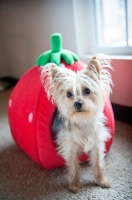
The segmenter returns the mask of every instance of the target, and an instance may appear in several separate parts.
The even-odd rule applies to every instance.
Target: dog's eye
[[[72,97],[72,94],[69,90],[67,93],[67,97],[70,98]]]
[[[90,93],[90,89],[89,88],[85,88],[83,92],[84,95],[89,95]]]

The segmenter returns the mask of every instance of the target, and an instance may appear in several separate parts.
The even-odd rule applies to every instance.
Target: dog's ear
[[[59,68],[56,64],[52,63],[48,63],[47,66],[46,64],[42,70],[41,75],[42,79],[45,79],[47,82],[47,79],[51,79],[49,80],[51,81],[55,84],[59,78],[60,77],[62,77],[62,75],[60,67]]]
[[[106,90],[106,91],[108,94],[109,95],[111,91],[111,86],[113,85],[110,72],[109,73],[109,69],[112,69],[111,62],[111,61],[108,56],[101,54],[96,54],[98,55],[93,56],[90,60],[86,69],[85,74],[92,78],[92,79],[96,81],[100,81],[101,84],[103,89]]]
[[[54,82],[55,84],[59,78],[60,77],[62,77],[63,73],[62,75],[61,71],[59,67],[55,65],[51,65],[51,75]]]
[[[41,75],[41,79],[42,85],[45,90],[47,94],[48,100],[49,98],[52,102],[52,103],[56,102],[55,97],[56,99],[55,93],[56,89],[61,85],[60,76],[61,78],[60,67],[53,63],[49,63],[47,64],[42,68]]]
[[[98,75],[100,75],[101,71],[102,66],[101,68],[101,63],[97,56],[93,56],[90,60],[88,64],[87,69],[92,71]]]
[[[55,85],[57,84],[58,86],[58,84],[61,85],[63,83],[67,76],[65,72],[64,68],[58,67],[57,65],[53,64],[52,64],[50,68],[50,71],[52,79]]]

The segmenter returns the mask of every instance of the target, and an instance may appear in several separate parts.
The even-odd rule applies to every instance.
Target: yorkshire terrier
[[[52,103],[56,103],[57,107],[53,118],[52,129],[58,149],[58,153],[64,158],[68,172],[68,176],[70,184],[69,188],[73,192],[77,192],[80,187],[79,162],[78,158],[80,153],[84,153],[88,154],[90,158],[90,162],[92,166],[93,174],[97,184],[102,187],[110,188],[110,182],[105,178],[104,173],[104,162],[105,142],[110,138],[109,129],[105,126],[106,118],[103,112],[104,104],[104,94],[106,93],[109,95],[111,91],[112,80],[108,68],[111,68],[110,62],[108,58],[103,58],[98,55],[94,55],[90,60],[87,68],[80,71],[74,72],[72,70],[56,66],[55,64],[51,63],[47,64],[42,70],[41,77],[42,83],[44,88],[47,93],[48,99],[52,100]]]

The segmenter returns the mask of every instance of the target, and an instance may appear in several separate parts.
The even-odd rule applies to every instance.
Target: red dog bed
[[[51,103],[47,98],[47,95],[41,85],[40,76],[41,68],[37,66],[33,67],[22,76],[10,95],[8,107],[8,115],[11,132],[14,139],[17,144],[26,154],[43,167],[47,169],[51,169],[64,166],[64,161],[62,157],[57,154],[56,147],[52,133],[51,128],[52,120],[53,116],[56,106]],[[108,120],[106,126],[110,129],[111,138],[106,143],[106,153],[108,152],[111,146],[113,140],[114,132],[114,120],[113,113],[110,101],[106,95],[105,100],[104,113]],[[70,65],[63,61],[61,61],[66,67],[71,69],[75,71],[85,68],[87,66],[82,62],[74,62]],[[83,154],[79,157],[83,162],[88,160],[87,156]]]

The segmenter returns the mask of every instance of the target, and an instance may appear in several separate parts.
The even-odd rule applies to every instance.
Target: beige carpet
[[[81,168],[81,188],[79,192],[75,194],[70,193],[68,189],[68,183],[65,177],[65,172],[64,168],[47,171],[39,166],[21,151],[16,145],[12,139],[9,128],[8,123],[6,107],[7,107],[7,101],[11,90],[1,93],[0,94],[0,200],[74,200],[78,199],[83,200],[128,200],[132,199],[132,126],[116,121],[116,129],[114,142],[110,151],[106,158],[106,175],[111,182],[112,186],[110,189],[103,189],[97,186],[92,182],[92,178],[88,164],[83,164]]]

